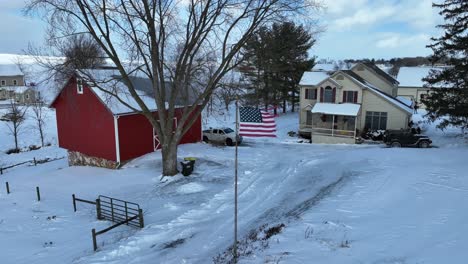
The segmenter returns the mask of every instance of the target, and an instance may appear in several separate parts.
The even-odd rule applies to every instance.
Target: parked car
[[[414,131],[408,130],[387,130],[384,135],[383,141],[387,146],[394,147],[412,147],[427,148],[431,146],[432,140],[428,136],[414,133]]]
[[[229,146],[231,146],[235,145],[236,141],[240,144],[241,144],[242,140],[242,136],[238,136],[236,140],[236,134],[234,130],[230,128],[211,128],[203,131],[203,141],[207,142],[220,143],[225,144]]]

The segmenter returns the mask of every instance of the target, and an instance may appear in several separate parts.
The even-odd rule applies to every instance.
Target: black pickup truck
[[[421,134],[415,134],[414,131],[408,130],[387,130],[384,134],[383,138],[383,142],[388,146],[393,147],[412,147],[427,148],[431,147],[432,142],[429,137]]]

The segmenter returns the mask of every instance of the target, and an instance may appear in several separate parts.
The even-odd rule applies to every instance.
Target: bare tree
[[[11,99],[8,108],[8,112],[3,116],[1,120],[7,122],[7,126],[10,131],[10,133],[14,138],[15,146],[15,150],[19,152],[19,148],[18,139],[23,127],[24,122],[26,119],[27,106],[21,106],[13,99]]]
[[[164,176],[177,174],[177,146],[183,136],[189,129],[210,99],[213,92],[224,75],[239,64],[239,50],[260,26],[289,17],[307,19],[311,18],[311,8],[317,9],[320,5],[314,0],[191,0],[187,1],[167,0],[30,0],[26,9],[27,14],[39,10],[48,21],[50,35],[55,40],[81,34],[89,35],[101,48],[105,55],[116,67],[121,79],[126,85],[129,93],[137,103],[138,107],[126,104],[130,108],[145,116],[158,134],[162,149],[163,171]],[[158,118],[155,117],[140,96],[130,78],[134,74],[147,77],[152,82],[154,99],[158,109]],[[207,53],[214,54],[216,61],[215,71],[209,75],[199,75]],[[184,99],[183,112],[176,128],[172,127],[178,97]],[[125,100],[120,100],[119,94],[107,91],[118,99],[125,106]],[[189,94],[195,88],[197,92],[190,101]],[[199,80],[198,85],[194,88],[194,80]]]
[[[43,96],[39,92],[36,97],[36,101],[31,104],[32,112],[32,116],[36,124],[36,128],[39,133],[41,142],[41,147],[45,147],[44,137],[45,119],[47,114],[48,113],[44,111],[44,103]]]

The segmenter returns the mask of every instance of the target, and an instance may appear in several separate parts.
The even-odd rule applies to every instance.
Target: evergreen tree
[[[429,96],[421,100],[425,105],[431,120],[442,119],[439,128],[443,129],[449,125],[457,126],[463,129],[468,126],[468,19],[468,1],[464,0],[446,0],[442,3],[432,5],[442,10],[438,13],[445,19],[445,24],[437,26],[445,31],[442,36],[436,38],[432,38],[432,43],[428,46],[434,51],[431,60],[433,64],[444,62],[451,66],[439,71],[433,70],[424,80],[427,82],[426,86],[432,88]]]
[[[298,90],[297,86],[304,71],[310,70],[314,64],[314,58],[308,59],[308,50],[314,45],[315,40],[310,33],[305,30],[302,26],[297,26],[291,22],[285,22],[283,23],[274,23],[271,28],[263,27],[250,39],[244,49],[244,57],[249,70],[246,74],[250,79],[253,85],[254,93],[257,106],[261,101],[266,107],[271,104],[283,106],[283,112],[286,112],[286,106],[288,100],[293,106],[298,100]]]

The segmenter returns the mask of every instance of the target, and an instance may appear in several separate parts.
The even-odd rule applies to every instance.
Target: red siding
[[[201,115],[199,115],[194,123],[190,129],[182,138],[180,144],[191,143],[200,142],[202,138],[202,128]],[[177,117],[181,116],[182,110],[180,110],[176,112]]]
[[[83,153],[90,156],[102,158],[113,161],[117,161],[114,130],[114,117],[105,106],[89,88],[85,86],[82,94],[77,93],[76,81],[73,77],[52,105],[56,110],[59,146],[66,149]],[[153,129],[150,123],[143,115],[137,114],[118,116],[119,149],[120,151],[120,161],[126,161],[154,151]],[[189,143],[193,143],[201,141],[202,136],[201,129],[201,116],[199,116],[191,128],[182,138],[180,144]],[[176,110],[176,117],[178,121],[183,110]]]
[[[120,154],[120,160],[123,161],[129,160],[154,151],[153,138],[153,130],[152,126],[146,117],[140,114],[135,114],[131,115],[121,116],[118,119],[119,136]]]
[[[90,156],[104,158],[109,160],[116,161],[114,127],[113,116],[90,89],[85,86],[82,94],[77,94],[76,79],[72,78],[52,105],[56,110],[57,125],[59,146],[68,150],[77,151]]]
[[[153,128],[149,121],[143,115],[137,114],[132,115],[120,116],[118,120],[120,152],[121,161],[129,160],[154,151]],[[181,138],[180,144],[200,142],[202,138],[201,125],[201,116],[199,116],[188,132]],[[175,114],[178,121],[182,115],[182,110],[177,109]],[[157,115],[156,111],[155,115]]]

